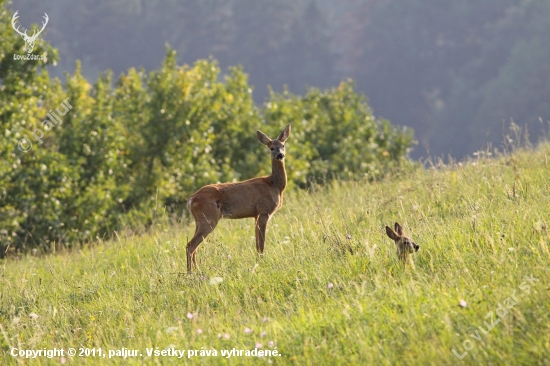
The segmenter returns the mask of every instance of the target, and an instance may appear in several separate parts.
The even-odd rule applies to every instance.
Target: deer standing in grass
[[[395,230],[386,225],[386,232],[389,237],[395,241],[398,258],[402,261],[405,267],[409,262],[414,269],[414,264],[410,255],[411,254],[418,251],[421,248],[411,239],[403,235],[403,229],[400,224],[396,222],[395,225]]]
[[[208,185],[201,188],[188,199],[188,208],[194,218],[196,226],[194,237],[188,242],[186,249],[188,274],[192,272],[192,264],[196,269],[196,253],[199,245],[215,228],[220,218],[238,219],[255,217],[255,226],[256,248],[259,255],[263,254],[267,224],[271,216],[282,206],[283,192],[287,183],[287,178],[284,164],[285,152],[285,142],[289,137],[291,127],[289,123],[276,139],[272,140],[261,131],[257,131],[258,140],[270,149],[271,154],[272,172],[270,176],[255,178],[241,182],[216,184]]]

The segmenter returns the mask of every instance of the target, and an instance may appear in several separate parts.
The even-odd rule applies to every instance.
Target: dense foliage
[[[387,121],[375,119],[365,99],[354,91],[352,82],[344,81],[336,88],[325,90],[310,89],[304,96],[272,93],[262,109],[255,105],[247,76],[240,67],[234,67],[222,78],[220,68],[215,60],[199,60],[192,66],[177,66],[175,50],[168,48],[162,67],[148,73],[142,70],[131,69],[115,80],[110,72],[102,74],[92,86],[86,79],[79,63],[74,74],[67,74],[64,82],[50,79],[44,67],[56,61],[56,52],[40,40],[35,53],[52,55],[44,62],[13,60],[13,54],[22,52],[23,42],[9,26],[11,14],[3,9],[1,14],[0,103],[0,122],[4,133],[0,137],[0,247],[2,255],[8,250],[39,247],[45,250],[106,236],[123,227],[145,226],[160,212],[168,211],[180,217],[188,196],[205,184],[246,179],[271,172],[267,151],[257,140],[255,130],[260,129],[274,137],[286,123],[293,123],[292,137],[288,144],[288,166],[290,187],[306,187],[312,182],[321,183],[335,177],[371,180],[381,176],[385,170],[403,165],[413,142],[411,130],[397,129]],[[61,123],[54,124],[48,113],[59,115]],[[21,151],[31,142],[30,151]]]
[[[550,94],[550,48],[546,38],[550,31],[550,2],[546,0],[467,0],[456,2],[421,0],[405,1],[395,0],[351,1],[356,3],[347,20],[349,35],[345,57],[359,86],[369,97],[378,114],[388,117],[394,122],[414,127],[424,151],[439,154],[450,154],[459,157],[485,147],[488,141],[497,145],[502,141],[503,127],[513,121],[522,126],[527,125],[533,136],[541,136],[550,118],[550,104],[547,99]],[[353,49],[363,50],[355,59]]]
[[[193,63],[196,59],[215,57],[223,69],[240,63],[250,76],[256,103],[264,102],[269,97],[268,84],[280,93],[286,84],[292,93],[304,94],[307,86],[326,88],[349,76],[355,80],[357,90],[367,95],[376,115],[386,117],[394,123],[414,127],[420,143],[413,157],[450,154],[456,158],[485,148],[487,140],[497,145],[502,141],[502,124],[513,120],[520,126],[527,125],[534,140],[550,120],[550,47],[547,39],[550,32],[550,2],[545,0],[463,0],[454,2],[427,0],[284,0],[268,1],[246,0],[120,0],[98,3],[94,0],[18,0],[15,10],[20,10],[23,25],[36,21],[47,11],[51,20],[44,35],[64,56],[58,66],[49,68],[52,74],[62,75],[65,70],[73,70],[75,59],[82,59],[84,76],[89,80],[96,79],[98,70],[113,69],[116,75],[137,64],[151,71],[161,65],[165,41],[173,45],[179,56],[178,63]]]

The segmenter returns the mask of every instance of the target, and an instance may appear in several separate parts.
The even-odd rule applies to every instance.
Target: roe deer
[[[194,218],[196,226],[194,237],[188,242],[186,249],[188,274],[192,272],[192,264],[196,269],[196,252],[200,244],[215,228],[220,218],[238,219],[255,217],[255,225],[256,247],[258,254],[263,254],[266,228],[271,215],[277,211],[282,205],[283,193],[287,183],[287,178],[284,164],[285,152],[285,142],[290,134],[290,125],[289,123],[276,140],[272,140],[261,131],[257,131],[258,140],[269,148],[271,152],[272,174],[269,176],[250,179],[242,182],[232,183],[213,184],[202,187],[188,199],[188,208]]]
[[[405,266],[409,261],[414,268],[414,263],[412,262],[412,258],[410,258],[410,254],[416,252],[421,248],[417,244],[413,242],[410,238],[403,235],[403,229],[400,224],[396,222],[395,225],[395,231],[388,226],[386,226],[386,232],[388,236],[395,241],[398,258],[402,261]]]

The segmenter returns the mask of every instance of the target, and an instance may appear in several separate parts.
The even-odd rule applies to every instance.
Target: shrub
[[[386,120],[379,120],[374,117],[365,98],[354,92],[352,81],[344,81],[338,87],[323,91],[316,89],[310,89],[305,96],[296,96],[285,91],[283,94],[271,93],[271,97],[264,107],[265,120],[274,124],[278,122],[282,125],[293,122],[293,130],[289,162],[289,169],[292,180],[302,188],[309,183],[321,183],[332,178],[349,179],[376,179],[383,175],[385,170],[401,165],[406,161],[413,142],[413,130],[407,128],[399,129]]]
[[[0,67],[0,120],[5,132],[0,138],[0,251],[2,256],[8,246],[14,249],[40,247],[47,251],[58,245],[69,247],[86,240],[104,236],[126,225],[145,225],[151,222],[160,210],[180,214],[190,194],[205,184],[242,180],[270,172],[268,154],[256,138],[255,130],[260,129],[274,137],[287,122],[294,125],[288,151],[289,188],[323,182],[328,179],[376,179],[387,169],[405,163],[412,142],[412,130],[398,130],[387,121],[375,119],[364,97],[355,93],[352,82],[346,81],[331,90],[310,89],[304,96],[272,92],[261,110],[254,103],[246,75],[240,67],[231,68],[222,81],[220,68],[215,60],[199,60],[192,66],[177,66],[175,51],[168,49],[166,59],[158,70],[147,73],[142,70],[131,69],[114,83],[110,72],[101,75],[93,87],[83,78],[79,64],[63,85],[57,80],[50,80],[43,63],[16,63],[7,57],[21,42],[10,36],[1,40],[5,52]],[[62,124],[49,129],[44,135],[42,144],[36,144],[31,151],[23,152],[17,148],[18,141],[37,128],[46,128],[42,123],[47,113],[66,100],[72,107],[62,118]],[[45,45],[39,51],[56,53]]]

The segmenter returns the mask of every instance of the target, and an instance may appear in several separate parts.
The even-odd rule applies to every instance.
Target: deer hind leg
[[[263,254],[265,241],[265,234],[270,215],[266,214],[260,214],[260,215],[256,217],[256,223],[255,227],[256,235],[256,246],[258,254]]]
[[[200,244],[215,228],[221,217],[221,212],[216,202],[215,201],[207,202],[200,204],[199,202],[195,202],[195,198],[191,211],[195,219],[196,228],[194,236],[188,243],[186,248],[187,260],[187,267],[188,273],[192,273],[192,265],[197,269],[196,258],[196,252]]]

